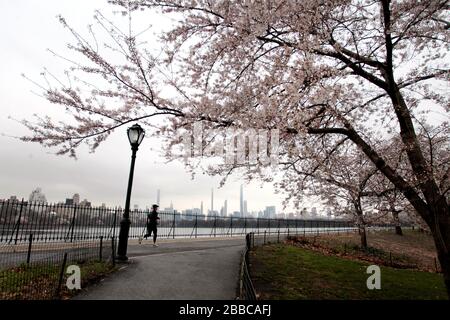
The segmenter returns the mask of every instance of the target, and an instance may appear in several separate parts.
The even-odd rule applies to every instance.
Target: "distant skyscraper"
[[[225,200],[224,203],[223,212],[223,216],[225,216],[226,218],[227,214],[227,200]]]
[[[243,190],[243,186],[241,183],[240,188],[240,215],[243,216],[244,212],[244,199]]]
[[[173,212],[173,202],[171,200],[170,208]]]
[[[244,211],[242,212],[244,212],[243,216],[247,216],[248,215],[247,200],[244,200]]]
[[[39,187],[32,191],[29,197],[29,202],[32,203],[39,203],[43,204],[47,203],[46,197],[45,196],[42,192],[42,189]]]
[[[204,211],[203,213],[203,201],[201,201],[200,215],[201,213],[203,216]]]
[[[312,207],[311,210],[311,217],[315,218],[316,216],[317,218],[317,211],[316,207]]]
[[[80,203],[80,195],[77,193],[74,194],[72,200],[73,198],[73,204],[75,205],[79,205]]]
[[[86,199],[85,199],[78,204],[82,207],[91,207],[91,202],[90,202]]]
[[[276,207],[274,206],[266,206],[265,212],[264,214],[266,218],[275,218],[276,214]]]
[[[157,196],[156,203],[159,207],[160,203],[160,189],[157,189]]]
[[[214,197],[213,188],[211,188],[211,212],[210,210],[211,214],[213,214],[214,210]]]

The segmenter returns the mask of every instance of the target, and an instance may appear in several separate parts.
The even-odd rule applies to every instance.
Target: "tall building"
[[[214,210],[214,197],[213,188],[211,188],[211,212],[210,210],[211,214],[213,214]]]
[[[276,207],[274,206],[266,206],[266,208],[264,212],[264,216],[267,218],[275,218],[276,216]]]
[[[162,211],[169,213],[174,213],[173,203],[171,200],[170,207],[168,208],[164,208],[164,210]]]
[[[201,214],[202,216],[204,212],[203,211],[203,201],[201,201],[200,215]]]
[[[85,199],[78,204],[82,207],[91,207],[91,202],[90,202],[86,199]]]
[[[243,206],[244,211],[243,216],[247,216],[248,215],[247,200],[244,200],[244,208]]]
[[[244,199],[243,190],[243,186],[241,183],[240,188],[240,216],[242,217],[244,213]]]
[[[223,212],[223,216],[226,217],[227,215],[227,200],[224,201]]]
[[[312,207],[311,210],[311,216],[312,218],[316,218],[317,216],[317,211],[316,207]]]
[[[36,203],[43,204],[47,203],[46,197],[45,196],[42,192],[42,189],[39,187],[32,191],[29,197],[29,202],[32,203]]]
[[[73,204],[75,205],[79,205],[80,203],[80,195],[77,193],[74,194],[72,200],[73,198]]]

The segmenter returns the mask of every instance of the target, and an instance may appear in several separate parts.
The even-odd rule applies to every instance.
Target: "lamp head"
[[[134,124],[134,125],[130,127],[127,129],[127,133],[130,144],[133,148],[138,148],[141,143],[145,135],[145,132],[143,128],[138,124]]]

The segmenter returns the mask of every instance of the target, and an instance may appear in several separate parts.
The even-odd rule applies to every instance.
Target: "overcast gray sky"
[[[99,9],[112,18],[114,8],[108,5],[106,0],[77,1],[73,0],[17,0],[0,2],[0,37],[1,41],[0,60],[0,133],[13,136],[28,134],[25,127],[7,117],[18,119],[29,118],[33,113],[44,114],[53,114],[56,107],[31,91],[37,89],[20,75],[24,73],[31,78],[38,79],[44,67],[61,72],[64,66],[46,50],[63,51],[70,37],[58,22],[57,15],[62,14],[75,29],[85,31],[88,24],[92,23],[94,10]],[[119,128],[93,155],[83,150],[76,161],[67,157],[63,157],[52,154],[55,150],[45,149],[39,145],[21,142],[6,136],[0,136],[0,198],[7,198],[12,195],[27,198],[34,188],[40,186],[50,202],[61,201],[79,192],[81,199],[87,198],[96,205],[103,203],[111,206],[124,205],[131,153],[126,134],[126,128]],[[132,198],[132,203],[144,207],[156,201],[156,189],[161,189],[161,205],[166,208],[173,200],[174,207],[179,210],[200,206],[200,202],[204,200],[204,209],[210,209],[210,189],[215,188],[215,210],[219,209],[225,199],[228,199],[228,212],[239,210],[239,177],[230,180],[225,187],[218,189],[220,179],[198,175],[193,181],[180,163],[164,164],[164,159],[151,152],[149,148],[158,148],[158,142],[153,142],[147,139],[143,142],[137,156]],[[271,185],[265,184],[263,188],[259,182],[244,186],[244,191],[249,211],[259,210],[269,205],[276,205],[278,212],[282,207],[283,195],[276,195]],[[151,23],[157,22],[158,18],[149,14]]]

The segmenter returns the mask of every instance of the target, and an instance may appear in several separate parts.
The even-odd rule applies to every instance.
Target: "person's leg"
[[[153,230],[153,240],[154,244],[156,244],[157,234],[157,227],[155,226]]]
[[[148,223],[146,227],[147,231],[147,232],[144,236],[144,238],[146,238],[150,236],[151,236],[151,229],[149,224]]]

